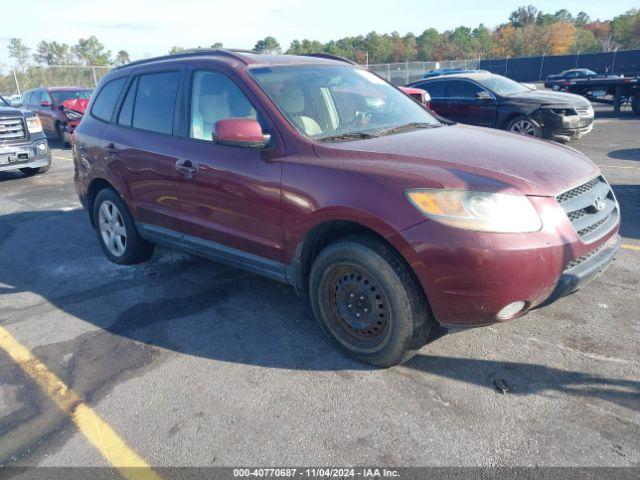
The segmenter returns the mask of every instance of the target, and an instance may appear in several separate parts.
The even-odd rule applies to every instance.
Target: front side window
[[[484,89],[469,81],[461,80],[453,80],[449,82],[449,97],[458,98],[472,99],[477,98],[477,94]]]
[[[163,72],[143,75],[139,76],[135,99],[132,122],[133,127],[160,133],[171,134],[173,129],[173,121],[179,78],[179,72]]]
[[[92,107],[91,113],[99,119],[106,121],[110,121],[115,106],[125,82],[126,78],[122,77],[108,82],[99,92]]]
[[[368,71],[348,66],[311,65],[307,66],[290,66],[256,67],[248,70],[282,113],[301,135],[318,140],[330,140],[358,135],[364,138],[393,131],[398,127],[407,125],[436,126],[441,124],[421,106],[386,82]]]
[[[193,76],[191,93],[191,117],[190,138],[212,141],[215,124],[220,120],[231,118],[242,118],[258,120],[265,130],[264,124],[255,108],[235,83],[225,75],[209,71],[196,71]]]

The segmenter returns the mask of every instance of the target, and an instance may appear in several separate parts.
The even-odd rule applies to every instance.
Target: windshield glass
[[[54,99],[57,104],[61,104],[66,101],[72,99],[90,99],[91,94],[91,90],[76,90],[74,91],[55,91],[51,93]]]
[[[531,90],[523,85],[508,78],[497,75],[492,75],[484,77],[480,77],[476,79],[483,86],[495,93],[501,96],[507,96],[527,92]]]
[[[1,96],[0,97],[0,105],[3,106],[9,106],[8,102]]]
[[[359,135],[364,138],[381,134],[397,133],[394,128],[409,125],[419,128],[426,126],[437,126],[441,124],[419,104],[370,72],[353,67],[312,65],[308,66],[290,66],[262,67],[250,69],[251,74],[261,86],[291,124],[304,136],[318,140],[340,137],[346,139]]]

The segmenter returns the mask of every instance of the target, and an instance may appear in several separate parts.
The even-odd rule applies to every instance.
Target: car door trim
[[[197,256],[202,257],[255,273],[259,275],[285,283],[290,283],[287,279],[287,270],[286,265],[280,262],[236,249],[219,243],[192,236],[154,225],[136,222],[136,227],[140,235],[148,241],[170,248],[175,248]]]

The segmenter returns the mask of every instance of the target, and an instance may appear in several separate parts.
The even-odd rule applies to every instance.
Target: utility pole
[[[17,91],[17,94],[21,96],[21,93],[19,84],[16,73],[15,66],[12,66],[12,70],[15,83]]]

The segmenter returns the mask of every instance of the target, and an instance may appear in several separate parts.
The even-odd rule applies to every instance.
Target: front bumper
[[[22,168],[38,168],[50,165],[51,161],[51,153],[46,140],[43,135],[43,138],[29,142],[18,144],[0,144],[0,172],[16,170]],[[45,145],[44,151],[42,147],[38,148],[39,145]]]
[[[522,316],[532,309],[555,300],[580,288],[598,275],[612,260],[617,248],[619,221],[597,241],[588,244],[581,241],[564,213],[553,198],[541,197],[529,197],[543,219],[543,228],[538,232],[523,234],[497,234],[467,231],[450,227],[431,221],[426,221],[401,232],[402,241],[396,243],[407,245],[399,250],[415,273],[427,297],[434,316],[442,326],[451,328],[474,327],[493,324],[504,320],[498,319],[498,312],[513,302],[524,301],[526,306],[511,319]],[[578,265],[577,259],[588,258]]]
[[[543,125],[543,137],[558,141],[571,141],[582,137],[592,131],[593,127],[594,115],[561,115],[548,110],[541,113]]]

